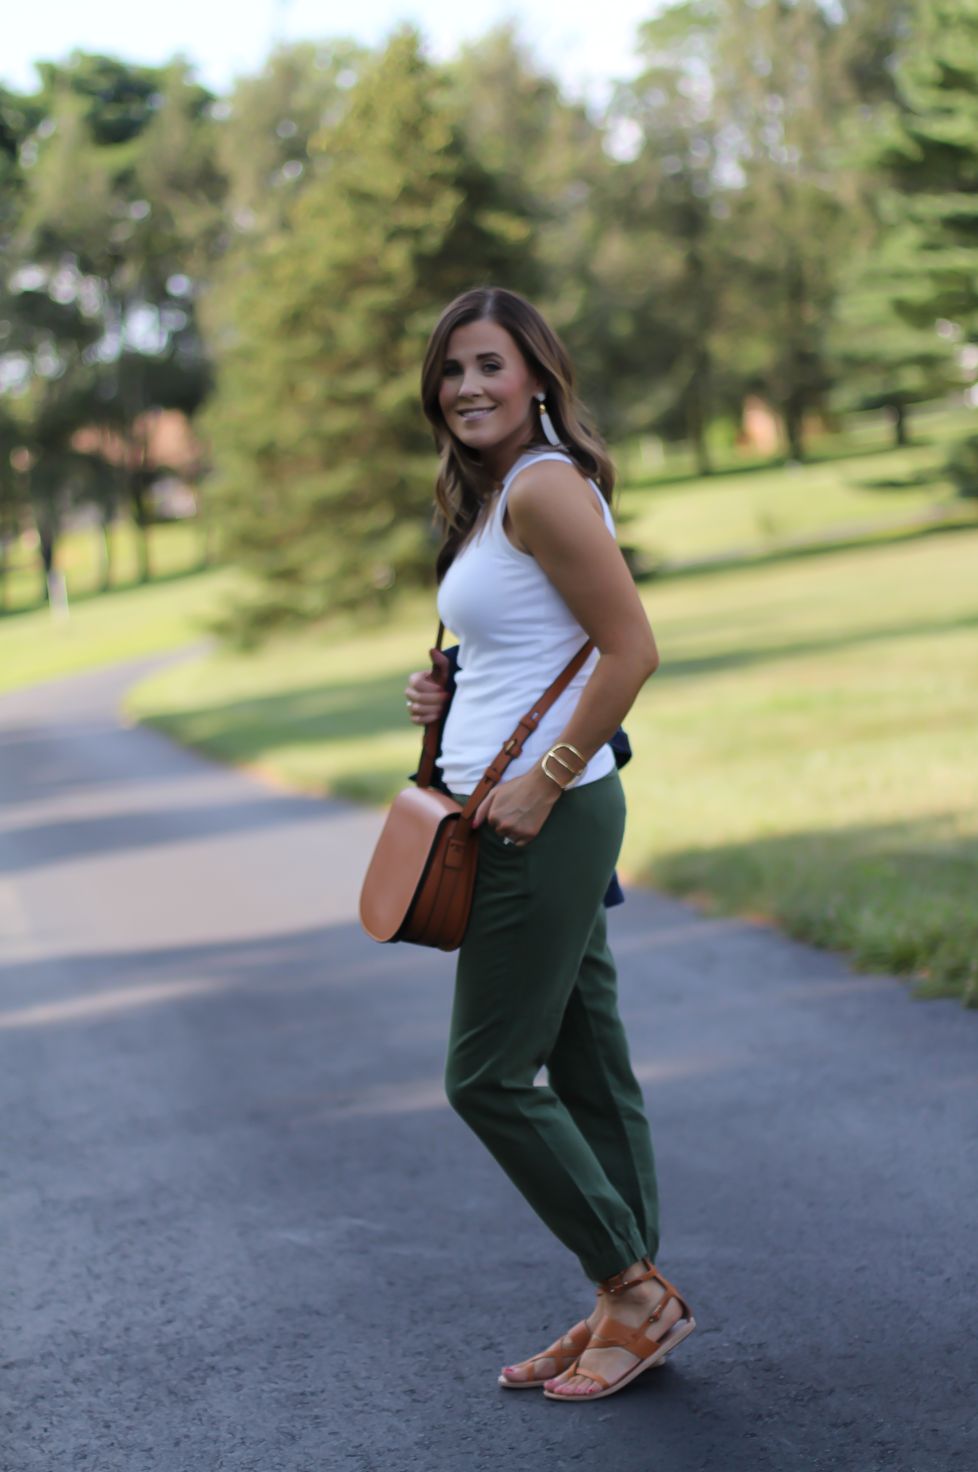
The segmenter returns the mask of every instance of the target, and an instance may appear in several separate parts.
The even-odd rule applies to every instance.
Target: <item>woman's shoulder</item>
[[[516,472],[508,486],[508,506],[518,514],[521,509],[545,514],[551,509],[566,508],[570,496],[591,507],[599,516],[603,515],[601,505],[603,499],[597,488],[569,456],[524,456],[525,463],[516,467]]]

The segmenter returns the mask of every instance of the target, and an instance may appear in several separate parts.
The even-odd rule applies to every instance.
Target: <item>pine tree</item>
[[[939,398],[961,382],[950,348],[955,331],[949,323],[940,336],[931,317],[924,325],[898,310],[898,303],[919,293],[920,271],[918,234],[904,222],[890,227],[881,219],[874,232],[875,240],[869,252],[858,251],[842,279],[827,345],[839,383],[833,398],[842,411],[888,409],[892,416],[896,446],[910,443],[908,423],[912,406]]]
[[[861,244],[846,275],[832,341],[843,386],[842,405],[892,408],[898,444],[907,443],[906,414],[911,405],[937,397],[963,382],[953,349],[978,328],[978,75],[978,7],[973,0],[934,0],[903,16],[890,66],[892,93],[889,107],[863,116],[863,134],[857,154],[868,188],[869,213]]]
[[[526,233],[526,223],[506,210],[490,176],[467,156],[447,107],[439,74],[422,58],[416,35],[403,31],[364,69],[342,118],[311,144],[320,164],[281,231],[255,250],[247,276],[238,276],[226,323],[219,392],[206,418],[216,466],[212,496],[229,554],[254,575],[255,596],[237,606],[232,619],[243,639],[281,621],[318,619],[331,610],[385,599],[391,586],[429,579],[434,563],[430,512],[435,458],[417,396],[424,343],[441,307],[462,289],[490,280],[511,285]]]
[[[341,117],[367,53],[353,43],[340,41],[324,46],[306,42],[277,46],[258,75],[239,77],[230,95],[211,110],[219,124],[218,158],[228,182],[226,213],[235,234],[253,240],[284,226],[295,199],[316,176],[316,167],[326,164],[322,153],[310,153],[310,141]]]
[[[881,140],[876,159],[898,192],[888,200],[897,224],[906,224],[909,236],[903,258],[916,267],[894,299],[906,319],[927,327],[939,318],[967,326],[969,336],[978,335],[978,0],[928,0],[919,7],[911,41],[897,74],[900,107],[888,135]]]
[[[976,375],[978,331],[978,0],[928,0],[920,5],[896,75],[897,104],[873,150],[873,161],[890,186],[879,200],[879,216],[889,233],[879,257],[862,279],[864,291],[869,277],[878,296],[875,328],[897,347],[884,357],[882,364],[929,398]],[[964,446],[953,459],[965,486],[974,485],[975,447]]]

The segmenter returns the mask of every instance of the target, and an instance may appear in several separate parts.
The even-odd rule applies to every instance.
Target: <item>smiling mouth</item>
[[[457,410],[458,417],[465,422],[470,422],[477,421],[489,415],[495,410],[495,406],[484,406],[484,407],[462,410]]]

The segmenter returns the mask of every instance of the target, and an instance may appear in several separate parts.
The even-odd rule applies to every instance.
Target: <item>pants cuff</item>
[[[647,1249],[637,1238],[613,1252],[607,1252],[597,1256],[579,1259],[586,1277],[592,1282],[597,1283],[621,1272],[648,1255]]]

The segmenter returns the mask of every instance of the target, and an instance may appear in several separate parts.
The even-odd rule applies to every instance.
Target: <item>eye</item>
[[[461,372],[461,368],[457,361],[453,360],[447,360],[443,366],[443,378],[450,378],[460,376]]]
[[[500,362],[494,360],[490,360],[483,363],[483,371],[487,373],[494,373],[501,370],[502,366]]]

